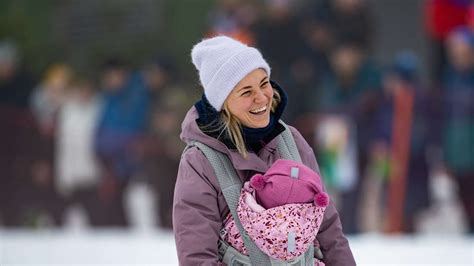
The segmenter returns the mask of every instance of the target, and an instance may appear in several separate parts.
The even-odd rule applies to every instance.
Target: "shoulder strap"
[[[187,149],[192,146],[198,147],[203,153],[209,161],[215,172],[218,181],[233,218],[249,253],[250,260],[252,265],[284,265],[263,253],[250,238],[244,229],[237,214],[237,207],[242,186],[241,181],[228,157],[224,154],[211,148],[201,142],[193,141],[185,148]],[[277,149],[283,158],[301,162],[301,158],[292,134],[290,128],[281,120],[279,121],[286,128],[278,137]],[[312,245],[304,255],[303,260],[305,265],[313,265],[313,258],[314,250]]]
[[[294,139],[290,129],[282,120],[278,121],[285,127],[285,130],[280,134],[278,138],[279,138],[277,146],[277,148],[281,156],[285,159],[293,160],[298,162],[302,162],[301,158]]]
[[[250,260],[253,265],[271,265],[270,258],[258,248],[254,242],[250,238],[244,229],[237,214],[237,207],[240,195],[240,191],[242,187],[241,181],[227,156],[224,154],[215,150],[200,142],[193,142],[192,145],[197,147],[202,151],[213,167],[222,191],[236,225],[241,235],[245,245],[249,253]]]

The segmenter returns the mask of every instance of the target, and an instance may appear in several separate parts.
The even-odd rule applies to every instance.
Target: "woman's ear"
[[[259,174],[255,174],[250,180],[250,184],[254,189],[258,191],[263,189],[265,187],[266,181],[264,179],[263,175]]]

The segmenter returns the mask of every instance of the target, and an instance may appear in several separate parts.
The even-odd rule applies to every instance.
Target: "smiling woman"
[[[270,119],[270,111],[273,95],[273,90],[270,85],[268,77],[265,71],[261,69],[256,69],[251,72],[241,80],[231,92],[226,101],[225,108],[232,114],[245,126],[251,128],[260,128],[268,126]]]
[[[238,183],[237,194],[244,183],[248,186],[251,177],[256,174],[264,174],[278,160],[286,157],[280,150],[281,143],[289,140],[295,143],[291,152],[299,154],[293,158],[301,158],[301,163],[313,171],[319,172],[316,160],[312,149],[295,128],[285,125],[280,119],[287,102],[286,95],[282,88],[270,79],[270,67],[257,49],[245,45],[233,39],[223,36],[203,40],[194,46],[191,55],[193,63],[197,69],[204,92],[202,98],[189,110],[182,124],[181,139],[188,144],[181,158],[175,190],[173,209],[173,226],[180,265],[219,265],[223,263],[230,265],[250,265],[250,263],[280,265],[283,261],[276,261],[269,255],[255,255],[259,248],[252,246],[248,239],[245,245],[250,252],[249,256],[232,248],[227,241],[224,225],[230,220],[240,220],[235,214],[236,208],[232,207],[232,218],[229,214],[229,205],[235,206],[234,202],[225,202],[229,198],[228,190],[223,191],[212,166],[214,160],[210,161],[196,143],[224,156],[228,162],[227,166],[232,168],[227,173],[235,172],[234,182]],[[343,235],[339,216],[333,204],[329,203],[326,208],[321,225],[311,224],[314,234],[320,229],[316,236],[312,235],[315,245],[303,250],[303,255],[298,255],[295,261],[284,261],[296,265],[324,265],[319,263],[323,259],[327,265],[355,265],[347,240]],[[287,228],[280,228],[289,234],[279,257],[292,257],[287,254],[301,246],[301,240],[295,237],[295,230],[310,221],[314,221],[316,217],[309,212],[298,212],[287,213],[298,221],[307,221]],[[301,203],[312,211],[314,206],[312,198],[307,202]],[[298,171],[293,168],[290,176],[298,178]],[[314,256],[319,260],[313,260],[313,251],[324,251],[324,260],[321,252],[314,252]],[[276,231],[271,228],[266,228],[265,232]],[[233,236],[245,234],[238,232],[234,232]]]

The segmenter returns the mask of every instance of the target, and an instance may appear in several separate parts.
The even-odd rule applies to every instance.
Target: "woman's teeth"
[[[256,114],[266,111],[267,107],[268,106],[263,106],[263,107],[253,110],[250,111],[251,113]]]

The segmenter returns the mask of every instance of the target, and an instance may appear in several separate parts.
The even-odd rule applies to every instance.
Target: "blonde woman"
[[[255,173],[264,173],[281,156],[277,149],[277,137],[286,129],[279,121],[287,101],[285,92],[275,83],[270,81],[270,68],[258,50],[225,36],[219,36],[198,42],[192,49],[192,60],[197,69],[204,92],[202,98],[189,110],[182,124],[181,139],[188,144],[194,141],[203,143],[215,150],[227,155],[242,182],[248,181]],[[175,190],[173,209],[173,225],[178,256],[180,265],[220,265],[218,246],[219,234],[229,210],[213,168],[203,153],[196,147],[191,147],[184,152],[181,159]],[[338,213],[333,205],[329,203],[317,237],[326,265],[356,265],[347,240],[343,235]],[[318,172],[318,166],[313,151],[297,130],[292,127],[288,127],[294,139],[303,164]]]

